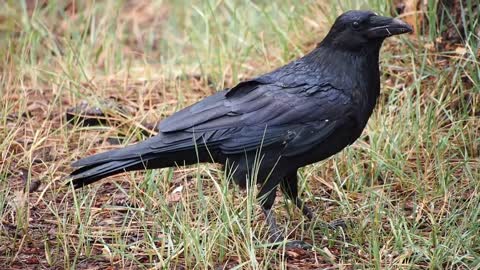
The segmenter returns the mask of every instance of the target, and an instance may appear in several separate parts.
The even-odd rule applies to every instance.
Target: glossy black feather
[[[71,164],[78,169],[70,174],[75,187],[86,185],[108,176],[125,171],[159,168],[201,162],[215,162],[234,166],[234,181],[244,187],[254,174],[258,184],[263,184],[259,196],[266,197],[261,203],[265,210],[270,209],[275,198],[275,189],[280,184],[288,196],[297,203],[296,172],[298,168],[329,157],[355,141],[361,134],[374,108],[380,90],[379,53],[382,42],[388,35],[409,32],[412,28],[398,20],[379,16],[369,11],[350,11],[339,17],[326,37],[315,49],[303,57],[273,71],[238,84],[230,89],[219,92],[170,116],[158,124],[159,134],[137,144],[85,158]],[[358,23],[360,27],[352,28],[352,22]],[[254,173],[251,168],[259,168]]]

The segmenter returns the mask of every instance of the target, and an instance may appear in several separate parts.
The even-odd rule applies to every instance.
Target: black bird
[[[266,74],[244,81],[229,89],[221,91],[168,117],[159,123],[159,134],[133,145],[120,149],[98,154],[77,161],[71,165],[77,168],[71,175],[73,186],[77,188],[87,185],[106,177],[127,171],[171,167],[177,164],[194,164],[200,162],[228,163],[234,169],[233,178],[240,187],[244,187],[253,179],[261,187],[258,195],[269,226],[269,241],[274,242],[283,240],[283,236],[276,224],[272,208],[276,195],[277,185],[308,218],[313,218],[313,212],[298,198],[297,173],[298,168],[328,158],[354,142],[361,134],[375,106],[380,90],[379,53],[384,38],[413,31],[410,26],[398,19],[380,16],[370,11],[348,11],[337,18],[329,33],[315,49],[301,58]],[[293,240],[292,245],[300,243]]]

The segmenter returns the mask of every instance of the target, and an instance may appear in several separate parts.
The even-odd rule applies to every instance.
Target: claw
[[[338,228],[342,228],[345,231],[347,228],[346,222],[342,219],[337,219],[333,221],[332,221],[328,224],[329,228],[335,230]]]
[[[285,248],[288,249],[302,249],[307,250],[312,249],[313,246],[312,245],[300,240],[291,240],[293,241],[289,241],[285,244]]]
[[[267,245],[272,248],[281,248],[286,250],[297,249],[309,250],[313,248],[313,245],[312,245],[300,240],[287,240],[285,241],[281,240],[276,242],[271,242],[271,243]]]

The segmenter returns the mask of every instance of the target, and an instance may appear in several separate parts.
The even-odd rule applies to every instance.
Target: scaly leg
[[[277,225],[275,215],[272,209],[275,200],[276,194],[276,186],[267,193],[262,188],[259,194],[259,198],[261,199],[262,209],[265,216],[269,234],[269,239],[268,237],[270,243],[277,243],[284,242],[285,238],[281,230]],[[288,248],[297,248],[308,249],[312,246],[300,240],[290,241],[286,242],[285,247]]]
[[[298,196],[298,182],[297,171],[293,171],[286,175],[281,183],[281,188],[286,197],[293,201],[296,207],[302,211],[303,215],[307,217],[309,220],[313,220],[315,218],[315,214],[313,212]],[[346,225],[344,221],[339,219],[332,222],[324,224],[334,231],[338,227],[346,228]]]

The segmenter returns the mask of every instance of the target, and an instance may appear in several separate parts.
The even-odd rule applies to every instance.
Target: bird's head
[[[334,24],[322,43],[340,49],[352,51],[357,51],[370,47],[380,47],[384,39],[394,35],[397,35],[412,32],[412,28],[406,23],[398,19],[388,17],[380,16],[373,12],[360,10],[353,10],[344,13],[337,18]]]

